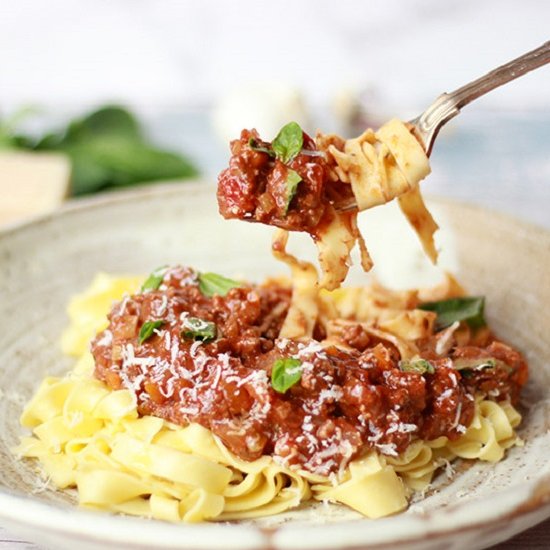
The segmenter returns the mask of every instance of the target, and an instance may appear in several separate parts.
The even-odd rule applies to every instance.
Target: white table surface
[[[519,113],[481,112],[472,110],[461,115],[460,120],[452,123],[439,138],[432,155],[433,174],[424,186],[426,192],[475,203],[506,212],[550,230],[550,113]],[[177,143],[181,149],[191,154],[207,176],[214,177],[227,160],[226,148],[217,141],[211,129],[207,115],[203,112],[164,113],[149,122],[158,139],[172,146]],[[530,550],[550,548],[550,519],[492,549],[496,550]],[[0,527],[0,550],[17,549],[40,550],[37,546],[24,541]]]

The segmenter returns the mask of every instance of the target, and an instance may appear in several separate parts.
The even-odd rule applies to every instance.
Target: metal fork
[[[499,87],[525,74],[550,62],[550,40],[539,47],[497,68],[483,76],[450,93],[443,93],[420,115],[409,122],[413,127],[411,131],[422,145],[429,157],[431,153],[435,139],[443,125],[460,113],[460,110],[474,100]],[[355,203],[347,202],[341,205],[336,205],[337,209],[342,211],[356,209]]]

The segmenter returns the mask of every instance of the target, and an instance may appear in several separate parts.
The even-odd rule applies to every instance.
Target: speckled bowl
[[[61,374],[70,364],[59,351],[59,336],[67,320],[63,308],[72,294],[86,286],[97,271],[146,273],[158,265],[177,262],[205,269],[256,279],[285,269],[272,260],[269,251],[269,229],[237,222],[224,222],[217,215],[213,188],[202,183],[149,188],[68,205],[61,212],[0,233],[0,497],[0,523],[25,538],[54,548],[108,548],[327,549],[342,548],[397,549],[482,548],[498,542],[550,516],[550,307],[550,233],[485,210],[447,201],[431,201],[442,228],[445,264],[452,266],[470,292],[487,295],[489,320],[497,333],[523,350],[530,363],[532,376],[525,394],[525,418],[521,432],[527,444],[522,448],[515,448],[497,465],[461,463],[452,483],[439,476],[436,489],[401,515],[374,521],[366,520],[340,507],[310,507],[268,520],[238,524],[177,525],[80,511],[74,507],[71,492],[59,493],[41,485],[32,464],[15,460],[10,451],[21,432],[17,420],[24,404],[45,374]],[[407,236],[409,229],[384,230],[391,213],[364,213],[367,242],[371,241],[383,280],[402,272],[414,285],[418,262],[417,253]],[[300,240],[303,253],[311,253],[311,246]],[[352,276],[356,283],[362,276],[357,270]],[[421,277],[431,274],[422,268]]]

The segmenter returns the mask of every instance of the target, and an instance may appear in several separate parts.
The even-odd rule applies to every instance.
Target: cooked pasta
[[[162,417],[143,413],[143,394],[136,393],[134,381],[128,379],[118,390],[97,378],[97,368],[86,344],[90,331],[103,329],[95,341],[114,339],[104,322],[108,302],[117,301],[114,313],[130,298],[123,291],[136,292],[136,278],[115,278],[101,273],[86,292],[74,298],[69,306],[71,324],[62,338],[65,351],[78,358],[74,369],[63,378],[46,378],[22,414],[21,424],[32,431],[14,450],[19,456],[38,460],[50,482],[58,488],[77,487],[80,506],[176,522],[191,522],[253,518],[280,513],[313,499],[344,504],[372,519],[405,510],[411,491],[424,490],[438,469],[458,457],[493,462],[501,460],[507,448],[522,443],[514,431],[522,418],[507,398],[497,401],[481,391],[476,392],[470,425],[462,427],[460,410],[456,416],[458,432],[431,439],[412,438],[403,451],[395,452],[396,447],[384,442],[383,434],[374,426],[370,433],[375,445],[358,455],[348,446],[335,470],[322,474],[322,468],[312,468],[314,454],[308,463],[293,463],[277,454],[263,454],[252,460],[243,459],[229,449],[220,435],[197,422],[177,424]],[[284,235],[278,254],[293,268],[299,298],[289,306],[291,312],[280,325],[285,339],[311,337],[317,326],[310,319],[324,318],[325,324],[356,323],[371,331],[366,335],[399,348],[400,342],[417,352],[435,346],[433,331],[435,313],[418,309],[418,292],[392,293],[378,286],[370,289],[345,289],[315,297],[308,293],[313,275],[309,268],[285,253]],[[416,431],[416,426],[395,421],[387,431],[404,434]],[[164,272],[164,281],[185,280],[177,270]],[[346,343],[328,328],[323,348],[330,349],[330,338]],[[308,349],[301,347],[300,355],[306,358]],[[325,446],[325,456],[335,452]]]
[[[286,125],[272,143],[262,142],[256,132],[244,130],[240,139],[231,142],[232,155],[229,167],[220,174],[218,182],[218,202],[223,217],[261,222],[291,231],[305,231],[311,234],[317,247],[322,276],[319,285],[329,291],[338,288],[345,278],[349,269],[351,251],[358,243],[363,270],[370,271],[373,263],[357,224],[358,211],[366,210],[397,199],[402,211],[418,235],[427,256],[435,264],[438,255],[433,238],[438,227],[425,205],[418,185],[430,172],[428,157],[406,123],[393,118],[376,131],[369,129],[359,137],[346,140],[335,135],[318,134],[314,142],[295,122]],[[344,208],[351,203],[355,203],[356,209]]]
[[[325,151],[328,159],[329,173],[333,181],[350,184],[359,212],[397,199],[401,209],[420,238],[424,251],[434,264],[437,260],[437,251],[435,247],[433,236],[438,227],[424,204],[418,183],[430,173],[428,158],[422,147],[405,124],[394,118],[375,132],[369,129],[357,138],[341,141],[332,136],[317,135],[317,144],[320,150]],[[334,221],[324,225],[321,230],[316,232],[320,263],[324,274],[321,286],[330,290],[338,287],[345,278],[349,264],[349,253],[359,239],[362,268],[368,272],[373,264],[364,242],[357,228],[357,213],[335,213]],[[334,242],[341,243],[342,248],[338,258],[331,257],[327,250],[335,250]],[[346,220],[349,228],[346,235],[344,220]]]
[[[428,158],[422,147],[413,135],[407,125],[396,119],[392,119],[375,132],[369,129],[357,138],[339,142],[335,137],[318,135],[317,144],[322,151],[328,143],[326,151],[333,180],[351,184],[357,207],[361,211],[398,199],[401,208],[420,238],[427,255],[435,263],[437,259],[437,253],[433,240],[433,234],[438,228],[423,202],[418,184],[430,173],[430,168]]]

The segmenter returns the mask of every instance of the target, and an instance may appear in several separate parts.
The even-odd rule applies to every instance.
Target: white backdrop
[[[104,101],[121,100],[142,108],[182,105],[208,105],[228,91],[255,82],[284,82],[298,87],[310,101],[323,104],[344,86],[372,87],[389,108],[408,113],[423,107],[442,91],[448,91],[550,38],[550,2],[546,0],[281,0],[273,1],[245,0],[0,0],[0,112],[24,103],[37,102],[60,106],[96,104]],[[503,108],[550,108],[550,78],[542,70],[482,100],[485,106]]]

